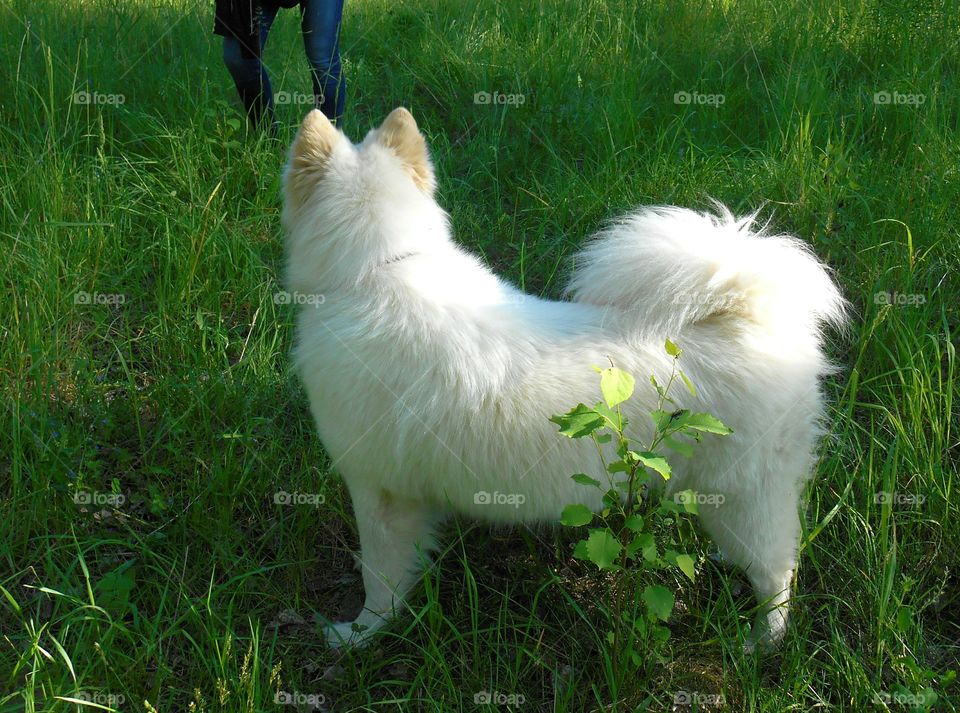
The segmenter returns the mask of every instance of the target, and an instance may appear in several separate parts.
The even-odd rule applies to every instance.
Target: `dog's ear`
[[[284,176],[284,183],[287,199],[300,206],[308,198],[325,169],[336,142],[342,139],[336,129],[321,111],[314,109],[306,115],[290,148],[288,164]]]
[[[305,117],[293,142],[290,153],[290,160],[291,168],[298,169],[322,169],[326,163],[338,138],[337,130],[322,112],[317,109],[313,109]]]
[[[411,113],[402,106],[391,112],[377,131],[377,140],[380,144],[393,150],[410,173],[417,186],[431,196],[436,186],[434,173],[426,143]]]

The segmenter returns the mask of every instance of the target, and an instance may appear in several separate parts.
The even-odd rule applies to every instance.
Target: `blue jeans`
[[[342,71],[339,50],[339,34],[344,0],[303,0],[301,26],[306,54],[310,67],[315,105],[332,121],[337,121],[343,114],[346,86]],[[249,118],[256,125],[260,125],[266,120],[271,128],[275,122],[273,94],[266,68],[259,57],[243,57],[240,41],[233,37],[224,37],[223,59],[234,81]],[[260,44],[261,54],[266,43],[270,28],[280,7],[269,2],[263,2],[260,26]]]

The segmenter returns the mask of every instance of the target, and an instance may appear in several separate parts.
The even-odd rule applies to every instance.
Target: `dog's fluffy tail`
[[[754,229],[755,215],[737,219],[719,203],[716,216],[675,207],[649,207],[629,216],[602,232],[576,257],[574,275],[566,290],[569,296],[581,302],[614,307],[626,315],[635,315],[638,328],[651,335],[676,337],[685,326],[699,322],[731,319],[782,337],[789,334],[819,343],[819,333],[824,324],[842,328],[846,320],[847,306],[828,271],[803,241],[789,236],[767,235],[763,229]]]

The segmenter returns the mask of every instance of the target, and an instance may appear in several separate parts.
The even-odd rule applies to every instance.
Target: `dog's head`
[[[372,189],[382,191],[385,187],[401,193],[405,187],[413,187],[431,198],[436,188],[434,172],[425,140],[412,115],[407,109],[400,107],[391,112],[380,126],[370,131],[362,142],[355,145],[327,119],[321,111],[315,109],[307,114],[290,148],[288,164],[284,173],[284,195],[287,205],[298,209],[328,194],[342,197]]]
[[[297,283],[336,261],[339,271],[358,277],[367,269],[405,250],[414,249],[410,241],[419,237],[420,246],[431,235],[437,235],[446,217],[433,199],[436,186],[434,171],[425,140],[410,112],[404,108],[396,108],[358,144],[354,144],[317,109],[307,114],[291,146],[283,178],[284,206],[282,220],[288,239],[288,277]]]

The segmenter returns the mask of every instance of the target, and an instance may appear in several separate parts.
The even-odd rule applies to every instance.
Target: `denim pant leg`
[[[224,37],[223,59],[234,81],[248,117],[253,124],[259,126],[265,119],[268,126],[272,126],[275,121],[272,90],[267,72],[259,57],[245,57],[242,51],[241,42],[236,37]],[[265,46],[269,31],[278,11],[278,6],[268,3],[263,3],[260,26],[260,52]]]
[[[339,37],[344,0],[304,0],[301,22],[305,49],[310,67],[316,106],[332,121],[338,120],[342,115],[344,108],[346,85],[342,71],[339,49]]]

